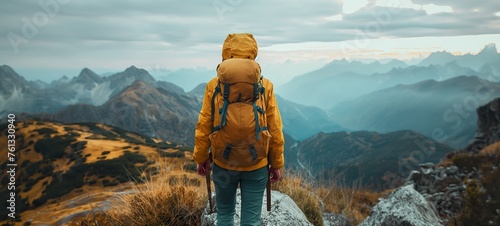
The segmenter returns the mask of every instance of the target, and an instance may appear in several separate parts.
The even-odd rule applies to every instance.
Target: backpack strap
[[[216,87],[212,97],[211,104],[211,119],[213,123],[214,120],[215,104],[215,100],[216,96],[220,93],[220,87],[219,83]]]
[[[259,86],[259,90],[260,94],[263,98],[261,100],[261,106],[264,108],[260,110],[264,111],[261,113],[265,114],[267,111],[267,98],[264,85],[263,84],[263,76],[260,77]],[[264,117],[264,128],[263,126],[262,130],[267,130],[267,117]]]
[[[212,128],[212,132],[214,132],[221,129],[219,125],[215,126],[213,125],[214,121],[215,114],[214,116],[215,110],[215,99],[221,91],[219,83],[216,87],[212,97],[211,104],[211,114]]]
[[[256,139],[260,141],[260,132],[264,130],[268,130],[267,125],[267,119],[265,115],[266,111],[260,106],[257,105],[257,101],[261,101],[260,102],[265,109],[266,100],[265,89],[262,83],[262,78],[264,77],[261,77],[259,82],[254,84],[254,99],[252,103],[254,110],[255,123],[256,133]],[[259,113],[264,116],[263,117],[263,125],[261,128],[259,117]],[[262,99],[264,99],[264,103],[263,101]]]
[[[262,76],[261,76],[259,81],[260,87],[260,94],[263,95],[264,99],[264,104],[267,103],[267,98],[265,94],[265,87],[263,86],[263,82],[262,82],[264,77]]]
[[[224,83],[223,98],[224,100],[223,105],[221,109],[221,119],[220,126],[221,128],[225,126],[227,121],[226,121],[228,102],[230,101],[228,100],[229,94],[229,90],[230,84],[228,83]]]

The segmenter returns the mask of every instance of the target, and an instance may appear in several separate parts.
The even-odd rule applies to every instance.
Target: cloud
[[[276,45],[313,42],[339,42],[367,38],[373,39],[382,38],[440,37],[465,35],[500,34],[500,23],[498,14],[500,7],[494,0],[478,2],[466,0],[448,0],[440,1],[437,7],[432,0],[363,0],[356,2],[336,0],[318,0],[313,3],[299,0],[254,1],[232,0],[183,1],[179,0],[154,0],[146,2],[129,0],[51,0],[29,1],[6,0],[0,2],[0,13],[2,17],[0,24],[0,63],[14,65],[56,67],[126,68],[129,64],[142,65],[165,65],[175,67],[185,67],[202,62],[209,64],[220,60],[220,46],[228,33],[241,32],[253,32],[261,48]],[[8,37],[9,32],[27,40],[18,44],[17,54]],[[22,33],[27,21],[38,30],[29,38]],[[44,12],[47,16],[44,22]]]
[[[422,5],[422,9],[428,13],[428,14],[443,13],[441,12],[451,13],[453,12],[451,7],[449,6],[441,6],[433,4],[429,4],[427,5]]]
[[[437,36],[475,33],[479,34],[498,33],[500,29],[497,21],[488,22],[500,9],[494,4],[475,4],[473,8],[481,7],[478,12],[472,12],[469,1],[446,1],[439,3],[453,8],[453,13],[438,16],[428,15],[424,9],[416,9],[406,8],[396,11],[388,7],[378,7],[363,0],[359,4],[366,6],[349,14],[338,17],[346,7],[357,9],[355,2],[319,1],[312,4],[301,1],[225,1],[221,0],[197,2],[163,1],[151,1],[146,4],[132,0],[90,1],[73,0],[60,7],[59,13],[44,26],[33,39],[68,42],[81,40],[108,41],[121,43],[145,41],[171,48],[192,46],[202,43],[221,44],[227,34],[235,32],[251,32],[257,37],[262,37],[258,44],[265,46],[276,44],[315,41],[340,41],[350,39],[368,23],[376,21],[379,14],[389,14],[391,21],[385,25],[380,37],[389,31],[388,35],[399,37],[418,36],[421,28],[435,30]],[[40,5],[26,2],[3,1],[2,13],[7,19],[0,23],[3,31],[9,31],[21,35],[22,17],[31,19],[34,14],[43,10]],[[415,4],[433,4],[427,0],[413,0]],[[415,30],[415,32],[398,33],[402,27]],[[443,27],[447,27],[446,32],[441,32]],[[476,26],[478,21],[484,26]],[[469,13],[464,13],[467,8]]]
[[[360,9],[364,7],[368,4],[368,1],[366,0],[344,0],[343,3],[343,13],[349,14],[355,12]]]

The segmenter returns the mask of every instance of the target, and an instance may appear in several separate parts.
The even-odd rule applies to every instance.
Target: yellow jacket
[[[261,168],[265,166],[269,163],[274,169],[281,169],[284,165],[284,138],[282,130],[282,121],[274,93],[274,88],[272,83],[268,79],[263,78],[262,83],[265,88],[266,104],[266,113],[268,131],[272,136],[270,140],[268,154],[269,159],[265,158],[255,165],[243,168],[239,167],[237,168],[215,161],[220,167],[232,170],[249,171]],[[211,109],[212,96],[218,83],[218,78],[216,77],[207,83],[202,105],[195,131],[195,144],[193,158],[196,163],[201,164],[208,160],[210,144],[209,136],[212,132],[212,128],[219,123],[212,120]],[[231,58],[246,58],[255,59],[257,52],[257,45],[251,34],[230,34],[225,41],[223,48],[223,60]]]

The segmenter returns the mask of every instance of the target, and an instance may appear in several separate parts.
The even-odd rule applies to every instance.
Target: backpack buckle
[[[225,159],[228,159],[228,156],[230,151],[232,147],[232,146],[231,144],[227,144],[226,148],[224,149],[223,156]]]

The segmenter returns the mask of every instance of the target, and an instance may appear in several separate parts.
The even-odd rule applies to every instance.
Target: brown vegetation
[[[307,182],[298,174],[285,174],[279,182],[274,185],[272,185],[273,189],[281,192],[289,196],[305,214],[308,220],[316,226],[323,225],[322,210],[319,197],[313,192],[313,188],[312,184]]]
[[[466,187],[465,196],[466,199],[465,208],[460,215],[456,225],[500,225],[500,215],[497,213],[500,208],[500,202],[498,198],[500,195],[500,171],[500,142],[486,146],[483,150],[476,154],[470,153],[457,153],[451,157],[451,162],[461,170],[467,173],[476,172],[483,176],[469,179],[465,183]]]
[[[115,207],[105,212],[89,214],[86,218],[72,225],[93,225],[97,224],[104,225],[201,225],[200,218],[206,203],[206,188],[203,183],[193,183],[199,176],[185,172],[174,172],[167,170],[159,170],[159,174],[146,180],[143,184],[133,186],[134,193],[121,196],[113,203]],[[273,184],[272,189],[279,191],[290,196],[311,222],[315,225],[323,225],[322,215],[324,211],[342,214],[349,218],[351,224],[356,225],[366,218],[372,206],[376,203],[379,194],[361,190],[342,187],[315,186],[298,174],[285,173],[280,182]]]

